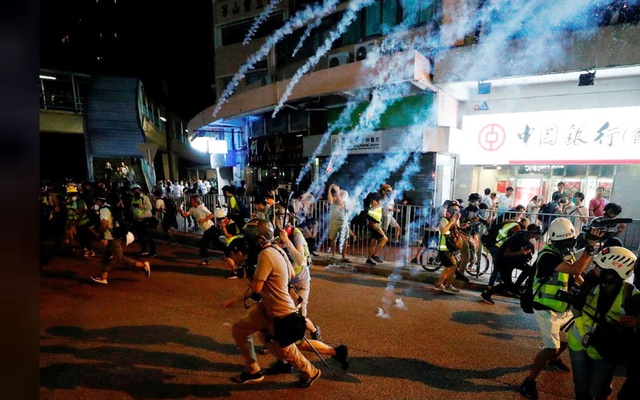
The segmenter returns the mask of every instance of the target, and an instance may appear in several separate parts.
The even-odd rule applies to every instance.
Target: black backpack
[[[549,214],[553,211],[551,207],[553,202],[554,201],[547,203],[542,206],[539,211],[537,218],[540,221],[542,221],[550,216],[541,214]]]
[[[171,199],[167,197],[166,196],[163,200],[165,204],[165,215],[175,216],[178,214],[177,207],[176,203]]]

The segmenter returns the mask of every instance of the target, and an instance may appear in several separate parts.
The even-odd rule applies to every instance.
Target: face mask
[[[572,197],[572,202],[573,204],[577,204],[578,202],[578,200],[575,196],[573,199]]]
[[[94,204],[93,208],[95,211],[99,211],[100,207],[99,205],[95,204]]]
[[[137,192],[135,192],[134,195],[135,198],[137,199],[141,197],[141,193]]]
[[[77,196],[72,196],[71,199],[71,201],[75,202],[77,200]]]

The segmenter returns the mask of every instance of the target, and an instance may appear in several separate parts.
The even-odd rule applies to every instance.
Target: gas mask
[[[77,196],[72,196],[71,199],[72,202],[75,202],[77,200]]]

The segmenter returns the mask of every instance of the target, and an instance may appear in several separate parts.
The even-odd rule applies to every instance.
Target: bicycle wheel
[[[423,269],[431,272],[436,271],[441,267],[441,263],[438,257],[438,249],[434,247],[430,247],[423,252],[420,258],[419,262]]]
[[[466,271],[468,274],[477,277],[481,276],[489,270],[491,263],[487,254],[483,252],[480,257],[480,263],[472,263],[467,266]]]

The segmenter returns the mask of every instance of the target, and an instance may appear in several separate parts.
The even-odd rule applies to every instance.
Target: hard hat
[[[221,208],[216,208],[215,211],[215,218],[218,219],[219,219],[227,217],[227,211]]]
[[[134,242],[135,238],[133,233],[128,231],[125,237],[125,246],[127,246],[132,243]]]
[[[611,246],[603,249],[599,254],[594,257],[594,263],[601,269],[606,269],[613,270],[624,280],[630,277],[633,271],[636,260],[636,257],[633,252],[623,247],[617,246]]]
[[[68,185],[67,188],[66,192],[67,194],[78,193],[78,191],[75,185]]]
[[[558,241],[575,238],[575,230],[572,223],[566,218],[560,217],[552,221],[549,227],[549,237],[551,241]]]
[[[254,240],[258,238],[262,238],[265,242],[269,242],[273,240],[274,236],[274,229],[272,223],[264,219],[254,218],[247,222],[244,227],[244,237],[249,240]]]
[[[130,190],[132,191],[136,189],[137,189],[141,190],[141,186],[138,184],[134,184],[130,186]]]

